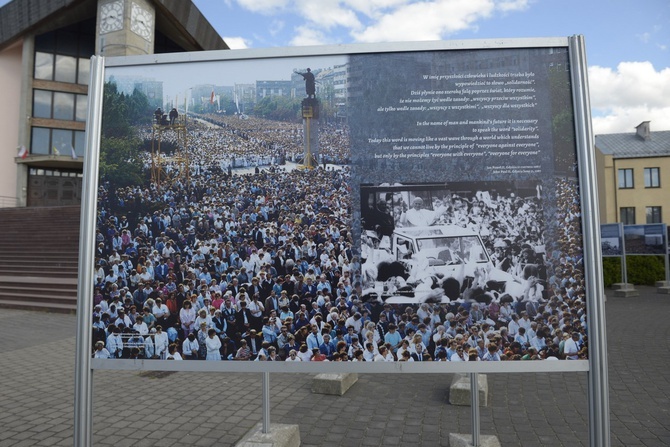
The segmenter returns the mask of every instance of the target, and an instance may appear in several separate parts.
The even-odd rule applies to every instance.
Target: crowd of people
[[[390,228],[396,229],[405,227],[428,226],[442,226],[463,228],[481,237],[495,268],[510,274],[520,283],[527,282],[530,275],[542,280],[546,279],[546,259],[544,214],[539,189],[536,195],[528,197],[521,197],[515,192],[504,193],[477,189],[478,185],[472,183],[470,192],[462,191],[455,193],[447,192],[443,195],[439,192],[431,194],[431,203],[427,208],[420,195],[426,195],[427,191],[407,191],[393,194],[377,193],[378,198],[376,214],[370,213],[364,228],[374,230],[378,240],[390,235]],[[529,265],[534,266],[534,270],[529,272]]]
[[[188,181],[182,178],[170,184],[114,188],[108,179],[102,179],[98,196],[92,356],[103,358],[143,358],[188,360],[289,361],[486,361],[585,358],[588,341],[580,258],[578,188],[570,181],[559,182],[558,192],[562,237],[556,247],[547,247],[541,262],[550,274],[541,284],[527,284],[528,289],[543,287],[530,307],[497,299],[479,302],[461,294],[449,302],[410,305],[390,304],[365,288],[358,245],[352,234],[350,171],[346,165],[302,171],[267,162],[282,152],[294,154],[301,134],[287,125],[250,119],[224,118],[225,126],[192,126],[187,151],[193,167]],[[455,219],[461,212],[477,225],[494,253],[500,235],[488,215],[498,216],[499,226],[507,225],[501,216],[523,220],[530,232],[519,236],[537,255],[545,229],[537,226],[537,210],[531,202],[520,203],[507,199],[494,203],[483,199],[463,210],[446,212],[442,219]],[[323,133],[333,160],[349,160],[347,130],[342,128]],[[509,246],[503,255],[491,254],[498,264],[522,255]],[[230,156],[248,161],[256,170],[231,169]]]
[[[227,115],[209,114],[193,117],[189,122],[190,131],[185,141],[188,147],[190,171],[196,173],[207,171],[228,172],[232,169],[283,165],[287,161],[299,162],[304,154],[302,124],[277,121],[243,115]],[[341,124],[324,123],[319,126],[319,160],[330,164],[345,165],[349,162],[348,140],[349,136],[348,126]],[[173,155],[183,143],[183,134],[169,130],[161,132],[160,137],[155,136],[153,128],[145,128],[140,131],[140,137],[146,140],[159,137],[162,143],[173,149],[162,154],[162,163],[168,172],[179,169],[179,162]],[[151,162],[150,153],[146,152],[142,154],[147,165]]]

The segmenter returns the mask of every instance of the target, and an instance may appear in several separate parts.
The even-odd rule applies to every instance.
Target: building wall
[[[615,213],[616,207],[616,203],[615,186],[616,186],[613,168],[613,160],[611,155],[605,155],[596,149],[596,165],[598,188],[599,207],[600,223],[608,223],[617,222],[619,216]]]
[[[648,157],[646,158],[616,159],[611,162],[611,168],[607,168],[607,164],[604,165],[603,175],[606,190],[604,193],[599,191],[601,204],[605,203],[607,208],[606,213],[607,219],[605,223],[612,223],[621,221],[619,211],[622,207],[635,207],[635,224],[647,224],[646,213],[647,207],[657,206],[661,207],[662,221],[670,224],[670,157]],[[645,187],[644,168],[660,168],[660,187],[656,188]],[[633,188],[619,188],[618,179],[618,172],[622,169],[633,169]]]
[[[22,82],[22,43],[20,42],[0,51],[0,83],[2,95],[2,105],[0,109],[0,207],[15,206],[17,179],[17,166],[15,161],[18,151],[17,146],[24,143],[19,141],[19,135]]]

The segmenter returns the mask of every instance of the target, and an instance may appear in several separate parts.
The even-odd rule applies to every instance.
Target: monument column
[[[307,169],[312,169],[317,166],[319,157],[319,116],[320,102],[315,98],[308,98],[303,99],[302,104],[303,132],[303,167]]]

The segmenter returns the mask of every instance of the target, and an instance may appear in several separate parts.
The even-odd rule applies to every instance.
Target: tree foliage
[[[290,121],[295,122],[301,120],[301,99],[297,98],[291,98],[283,96],[274,96],[272,97],[266,97],[259,101],[254,108],[254,115],[260,117],[272,120],[285,121]]]
[[[621,274],[621,261],[619,257],[602,257],[603,268],[604,286],[609,288],[613,283],[618,283],[622,281]]]
[[[103,97],[102,136],[101,138],[99,172],[102,179],[117,187],[139,184],[143,183],[142,165],[137,153],[142,150],[142,143],[136,134],[131,124],[135,125],[139,124],[150,125],[152,113],[149,103],[145,95],[136,89],[131,96],[120,93],[115,83],[105,83]]]
[[[560,67],[553,67],[549,72],[549,83],[551,98],[552,120],[552,129],[554,152],[557,155],[555,161],[557,170],[562,171],[568,171],[572,169],[575,161],[575,129],[570,81],[568,72]]]
[[[131,136],[133,132],[131,125],[150,125],[153,115],[148,99],[143,93],[135,89],[131,95],[127,95],[118,91],[116,84],[107,82],[104,87],[103,96],[102,127],[102,134],[106,137],[111,137],[122,138]]]
[[[628,283],[639,285],[647,285],[652,286],[658,281],[665,280],[665,266],[663,256],[633,255],[626,256],[627,277]],[[603,266],[604,286],[609,287],[614,283],[618,283],[623,281],[621,273],[621,257],[602,257]]]
[[[139,139],[135,138],[128,139],[126,138],[107,137],[102,139],[100,152],[99,171],[100,177],[116,187],[143,184],[144,180],[142,165],[137,153],[141,143]]]
[[[637,285],[653,285],[658,281],[665,280],[665,265],[663,256],[653,256],[627,255],[626,262],[628,282]]]

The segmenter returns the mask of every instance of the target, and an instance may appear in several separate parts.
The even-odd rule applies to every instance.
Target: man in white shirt
[[[161,359],[164,359],[168,348],[169,342],[167,333],[162,331],[162,327],[159,325],[156,326],[156,331],[154,339],[155,351],[154,355]]]
[[[566,360],[578,360],[579,356],[578,354],[580,350],[579,341],[581,335],[577,332],[573,332],[571,338],[565,341],[564,348],[564,353]]]
[[[412,206],[404,215],[401,219],[406,226],[429,226],[434,224],[440,216],[442,214],[447,210],[447,206],[440,206],[434,210],[423,209],[423,200],[419,197],[415,197],[412,201]]]
[[[518,320],[518,316],[514,313],[512,316],[512,321],[509,322],[508,327],[508,332],[511,337],[515,337],[518,333],[518,331],[520,327]]]

